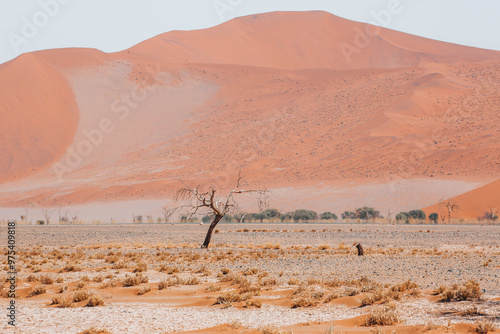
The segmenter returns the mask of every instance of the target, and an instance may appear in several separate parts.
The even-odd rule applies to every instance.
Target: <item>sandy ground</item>
[[[113,333],[166,333],[199,330],[203,333],[267,333],[264,327],[285,333],[324,333],[335,324],[336,332],[368,332],[374,328],[362,326],[368,316],[388,307],[395,310],[399,319],[393,326],[378,326],[386,332],[413,333],[428,330],[466,332],[488,319],[499,325],[500,303],[500,228],[496,226],[468,226],[341,224],[221,224],[210,249],[202,250],[198,247],[207,227],[198,225],[17,226],[17,246],[19,250],[18,320],[17,333],[77,333],[92,327],[106,329]],[[434,294],[438,288],[464,284],[471,280],[479,282],[481,299],[440,301],[444,296]],[[103,298],[104,306],[86,307],[87,300],[75,302],[67,309],[53,304],[53,296],[75,295],[79,291],[88,291]],[[361,307],[362,300],[379,290],[388,291],[408,280],[417,284],[418,288],[398,288],[398,298],[386,303],[381,301]],[[224,304],[217,303],[218,296],[232,291],[244,296],[244,286],[250,292],[252,286],[259,286],[258,292],[248,300],[261,302],[259,307],[247,305],[245,300]],[[55,282],[45,282],[46,292],[32,297],[27,296],[48,274]],[[319,299],[313,306],[291,307],[302,296]],[[148,277],[147,282],[125,287],[124,282],[132,277]],[[353,245],[358,242],[364,245],[366,256],[357,256]],[[180,283],[160,290],[160,282],[178,279]],[[6,240],[5,228],[1,228],[0,239]],[[139,295],[139,291],[146,287],[152,290]],[[14,333],[2,324],[2,332]],[[9,301],[2,297],[2,308]]]

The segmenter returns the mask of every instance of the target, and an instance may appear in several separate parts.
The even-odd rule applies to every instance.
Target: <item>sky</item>
[[[113,52],[126,49],[142,41],[171,30],[189,30],[207,28],[220,24],[235,17],[273,11],[323,10],[348,19],[375,24],[396,30],[438,40],[500,51],[500,21],[498,17],[500,10],[500,0],[281,0],[15,0],[0,0],[0,64],[27,52],[45,49],[71,47],[85,47],[96,48],[106,52]]]

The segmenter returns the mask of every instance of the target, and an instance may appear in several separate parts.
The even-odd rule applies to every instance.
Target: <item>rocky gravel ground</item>
[[[147,258],[163,251],[179,255],[188,253],[204,255],[208,252],[212,258],[221,255],[221,260],[214,261],[185,263],[185,272],[196,272],[202,264],[214,274],[227,267],[233,272],[241,272],[248,268],[259,268],[260,272],[266,271],[278,280],[277,287],[286,286],[291,277],[301,280],[316,279],[335,279],[346,281],[366,277],[379,283],[395,284],[410,279],[415,282],[424,290],[430,291],[442,285],[447,286],[473,279],[479,282],[485,298],[479,307],[488,315],[500,314],[500,280],[500,226],[335,224],[221,224],[208,251],[198,248],[208,226],[195,224],[175,225],[133,225],[17,226],[16,245],[19,249],[37,249],[47,253],[60,248],[67,252],[84,251],[87,257],[106,254],[111,250],[123,252],[140,252]],[[113,333],[165,333],[206,328],[226,323],[237,322],[254,328],[267,323],[283,326],[311,321],[329,321],[349,318],[369,312],[369,308],[351,308],[339,305],[294,309],[266,304],[260,309],[193,307],[178,308],[154,303],[109,303],[102,307],[92,308],[46,308],[44,303],[21,300],[17,333],[74,333],[93,326],[110,329]],[[418,299],[399,301],[397,308],[405,324],[424,324],[430,321],[439,324],[475,321],[456,314],[471,303],[436,303]],[[84,271],[60,273],[65,282],[77,280],[85,274],[91,278],[99,274],[92,271],[95,262],[89,262]],[[151,284],[159,281],[165,276],[152,266],[147,274]],[[367,255],[358,257],[354,245],[360,241],[363,245]],[[7,240],[6,229],[1,228],[0,240]],[[212,277],[203,277],[202,282],[217,281]],[[9,333],[2,323],[0,331]],[[8,300],[1,299],[2,308]],[[259,256],[244,256],[253,252]],[[118,278],[127,273],[119,273]],[[28,276],[21,272],[20,277]]]

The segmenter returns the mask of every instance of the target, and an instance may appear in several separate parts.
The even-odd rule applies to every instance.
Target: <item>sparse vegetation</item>
[[[29,292],[28,297],[28,298],[39,295],[43,294],[47,292],[46,286],[42,284],[35,287]]]

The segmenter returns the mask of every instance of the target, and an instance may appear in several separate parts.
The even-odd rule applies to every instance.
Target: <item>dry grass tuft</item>
[[[366,326],[388,326],[396,324],[399,320],[394,308],[395,307],[385,307],[387,308],[377,310],[369,314],[368,315],[363,325]]]
[[[102,306],[104,305],[104,301],[101,296],[97,295],[94,295],[90,297],[88,301],[87,306],[90,307]]]
[[[476,331],[480,334],[486,334],[489,332],[494,332],[496,329],[496,325],[495,325],[493,320],[489,319],[485,319],[487,320],[482,320],[478,321],[475,323],[476,327]]]
[[[469,280],[464,284],[460,286],[455,285],[450,288],[446,288],[442,287],[435,291],[435,294],[441,294],[443,298],[442,297],[442,301],[448,302],[455,299],[459,301],[464,300],[480,300],[482,296],[482,292],[481,292],[479,283],[474,280]]]
[[[245,306],[248,308],[253,307],[257,308],[261,308],[262,306],[262,305],[261,301],[254,299],[249,299],[251,300],[247,300]]]
[[[68,294],[69,295],[57,295],[52,297],[52,304],[57,305],[58,308],[68,308],[73,306],[73,296]]]
[[[76,302],[80,302],[89,299],[92,295],[92,293],[86,290],[80,290],[82,291],[78,291],[73,294],[73,301]]]
[[[134,286],[138,285],[142,283],[148,283],[149,281],[148,277],[136,274],[136,276],[129,276],[125,278],[122,282],[122,284],[126,287]]]
[[[153,289],[149,286],[145,286],[138,291],[138,295],[142,295],[146,294],[146,293],[151,291]]]
[[[317,305],[318,304],[318,300],[311,297],[303,296],[293,299],[293,300],[291,308],[308,307],[313,307]]]
[[[263,332],[261,333],[264,334],[287,334],[287,332],[274,325],[272,325],[268,324],[259,328],[259,331]]]
[[[212,284],[208,286],[205,288],[206,293],[207,292],[217,292],[221,290],[221,287],[214,284]]]
[[[48,285],[50,285],[54,283],[54,279],[50,275],[46,274],[47,275],[41,275],[38,280],[41,284]]]
[[[139,262],[135,268],[134,268],[133,272],[135,273],[139,272],[143,272],[147,271],[148,267],[147,264],[140,262],[140,264]]]
[[[67,263],[64,267],[62,271],[65,272],[77,272],[82,270],[82,268],[81,266],[74,263]]]
[[[29,298],[34,296],[43,294],[47,292],[45,285],[42,284],[35,287],[30,291],[27,297]]]
[[[182,281],[183,286],[184,285],[198,285],[200,283],[200,279],[194,276],[192,276]]]

